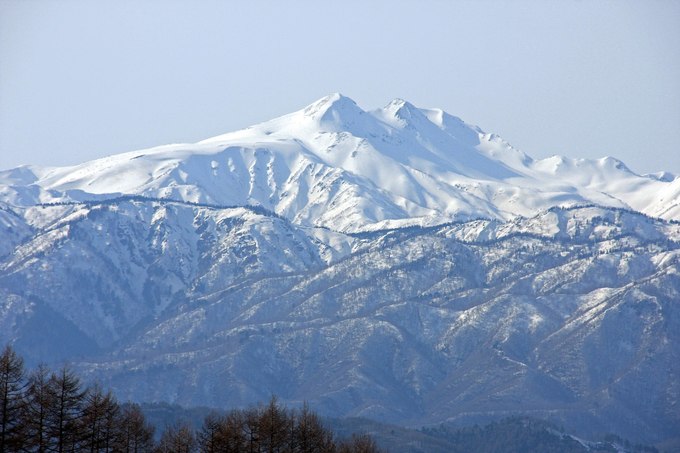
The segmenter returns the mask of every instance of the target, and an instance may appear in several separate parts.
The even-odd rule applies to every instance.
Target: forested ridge
[[[85,387],[76,373],[66,365],[54,372],[42,364],[29,372],[24,368],[23,359],[8,345],[0,357],[0,452],[54,452],[191,453],[195,452],[304,453],[320,452],[337,453],[371,453],[380,451],[369,435],[353,435],[347,440],[336,440],[331,431],[324,427],[318,416],[306,404],[298,410],[284,408],[273,396],[268,404],[241,410],[233,410],[223,414],[214,412],[206,416],[201,427],[195,431],[187,422],[178,422],[166,427],[156,442],[154,427],[147,420],[139,405],[132,403],[119,403],[113,394],[97,385]]]

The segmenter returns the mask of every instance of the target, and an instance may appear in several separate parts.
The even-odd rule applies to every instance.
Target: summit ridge
[[[109,198],[124,194],[228,205],[258,204],[302,225],[336,228],[349,232],[404,225],[430,225],[475,218],[511,219],[517,216],[531,216],[551,207],[591,204],[626,208],[670,220],[680,220],[680,180],[664,173],[663,177],[636,175],[614,158],[576,159],[560,156],[535,160],[501,139],[438,109],[421,109],[399,98],[376,110],[365,111],[349,98],[335,92],[298,111],[237,131],[210,138],[194,144],[175,144],[111,156],[71,167],[42,169],[30,166],[0,172],[0,200],[13,205]],[[381,208],[375,209],[364,206],[367,199]],[[350,215],[350,222],[337,217]],[[338,215],[329,214],[335,207]]]

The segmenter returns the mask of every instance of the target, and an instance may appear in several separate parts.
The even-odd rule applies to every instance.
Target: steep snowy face
[[[59,341],[49,347],[54,354],[75,354],[107,347],[128,337],[134,327],[156,317],[175,304],[265,276],[304,272],[320,268],[349,254],[360,240],[324,230],[296,228],[284,219],[248,208],[216,209],[179,203],[122,199],[92,204],[41,206],[18,210],[0,209],[0,296],[22,302],[0,307],[0,321],[25,317],[40,322],[50,318],[64,321],[62,333],[67,337],[77,332],[85,338],[74,338],[72,348],[63,348]],[[28,322],[17,333],[16,325],[4,332],[15,331],[14,339],[40,335],[41,326]],[[0,339],[7,342],[11,337],[3,335]],[[44,354],[40,347],[34,354]]]
[[[594,203],[608,206],[629,208],[667,219],[680,219],[680,182],[666,174],[661,177],[635,175],[616,159],[585,160],[556,157],[536,161],[493,134],[488,134],[439,109],[421,109],[399,98],[374,111],[364,111],[352,99],[334,93],[296,112],[241,130],[191,144],[170,145],[103,158],[72,167],[44,169],[26,167],[0,172],[0,195],[5,202],[25,206],[43,202],[103,199],[129,194],[227,206],[260,205],[301,225],[326,227],[344,231],[362,231],[407,225],[432,225],[474,218],[509,219],[517,215],[530,216],[553,206]]]

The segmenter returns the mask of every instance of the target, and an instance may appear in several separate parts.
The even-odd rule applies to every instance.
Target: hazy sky
[[[426,1],[316,1],[31,0],[0,0],[0,170],[22,164],[67,165],[114,153],[174,142],[192,142],[292,112],[331,92],[340,91],[366,109],[378,108],[399,96],[421,107],[438,107],[501,137],[536,158],[559,153],[573,157],[616,156],[640,173],[667,170],[680,174],[680,2],[672,0],[606,1]]]

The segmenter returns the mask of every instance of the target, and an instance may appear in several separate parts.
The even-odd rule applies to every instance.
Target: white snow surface
[[[452,221],[480,218],[507,220],[520,216],[529,217],[551,207],[591,204],[630,209],[668,220],[680,220],[680,178],[666,173],[639,176],[611,156],[594,160],[555,156],[540,160],[533,159],[494,134],[487,133],[439,109],[422,109],[398,98],[379,110],[365,111],[352,100],[337,93],[325,97],[299,111],[241,130],[214,137],[194,144],[174,144],[110,156],[70,167],[46,168],[26,166],[0,172],[0,201],[17,207],[42,203],[104,199],[126,194],[227,206],[260,205],[304,227],[323,227],[346,233],[412,225],[428,226]]]

